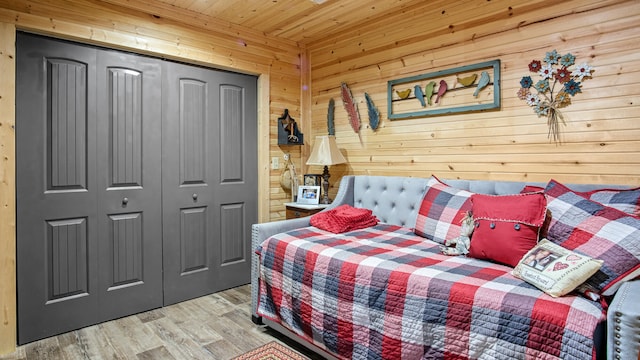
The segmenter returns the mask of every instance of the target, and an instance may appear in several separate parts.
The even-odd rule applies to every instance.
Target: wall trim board
[[[0,354],[14,352],[17,341],[16,286],[16,229],[15,156],[15,61],[15,46],[16,30],[14,25],[0,22],[0,72],[2,80],[0,84],[0,135]]]

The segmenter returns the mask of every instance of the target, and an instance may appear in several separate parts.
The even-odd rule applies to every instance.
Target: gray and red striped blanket
[[[312,227],[281,233],[266,240],[257,251],[260,256],[260,284],[258,313],[285,326],[303,338],[345,359],[592,359],[594,352],[593,334],[597,325],[606,319],[600,304],[576,295],[553,298],[511,275],[509,267],[471,258],[441,255],[437,244],[415,235],[411,229],[385,224],[341,234],[335,234]]]

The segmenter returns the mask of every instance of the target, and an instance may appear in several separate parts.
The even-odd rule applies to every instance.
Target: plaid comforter
[[[260,285],[258,313],[285,326],[307,340],[343,358],[366,359],[557,359],[591,359],[593,352],[593,333],[597,325],[605,319],[601,306],[597,303],[578,296],[553,298],[511,275],[511,268],[476,259],[440,255],[437,244],[415,235],[412,230],[392,225],[380,225],[343,234],[334,234],[312,227],[304,228],[276,235],[265,241],[257,251],[260,255]]]

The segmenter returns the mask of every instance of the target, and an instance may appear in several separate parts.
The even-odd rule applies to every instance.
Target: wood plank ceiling
[[[305,44],[328,38],[345,30],[372,24],[385,17],[401,15],[415,7],[424,7],[424,0],[259,0],[101,0],[116,5],[126,7],[161,17],[179,19],[191,19],[204,22],[215,20],[221,25],[227,23],[260,32],[268,36],[278,37]],[[430,6],[442,6],[462,1],[440,0],[430,1]]]

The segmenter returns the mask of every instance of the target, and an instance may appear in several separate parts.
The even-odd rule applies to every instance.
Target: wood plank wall
[[[552,177],[562,182],[640,185],[640,49],[640,3],[636,1],[516,1],[494,0],[479,13],[473,7],[481,5],[479,1],[431,1],[407,10],[399,17],[365,25],[359,29],[307,45],[311,66],[312,116],[312,134],[326,134],[327,105],[331,97],[336,101],[335,121],[337,142],[349,164],[331,166],[333,194],[341,174],[401,175],[427,177],[433,174],[442,178],[491,179],[546,182]],[[387,119],[387,81],[487,61],[501,60],[502,109],[492,111],[391,121]],[[531,107],[516,97],[521,76],[529,75],[528,64],[533,59],[543,60],[546,52],[554,49],[563,54],[570,52],[575,55],[577,63],[586,62],[595,68],[592,79],[584,81],[582,92],[573,97],[571,105],[562,110],[567,126],[561,126],[563,144],[557,145],[549,141],[546,118],[538,118]],[[349,125],[339,91],[341,82],[347,82],[357,102],[362,122],[361,141]],[[364,91],[372,97],[382,116],[380,128],[375,132],[369,128]],[[541,77],[532,75],[535,82]]]
[[[322,169],[303,165],[315,135],[326,134],[326,111],[329,98],[336,99],[336,138],[350,163],[331,167],[332,197],[343,174],[365,174],[427,176],[433,173],[444,178],[459,178],[545,181],[552,177],[568,182],[639,184],[640,132],[639,112],[640,52],[639,36],[640,8],[636,0],[509,1],[497,0],[475,12],[478,1],[435,0],[406,9],[401,16],[375,22],[311,44],[298,44],[220,22],[206,21],[190,13],[154,7],[143,0],[131,0],[127,9],[96,0],[0,0],[0,129],[0,216],[0,337],[0,354],[11,351],[15,345],[15,277],[11,275],[16,259],[10,253],[15,245],[15,173],[13,95],[13,68],[15,29],[24,30],[63,38],[259,75],[259,221],[284,219],[284,204],[291,196],[279,186],[281,169],[270,170],[270,158],[290,153],[299,173],[319,173]],[[386,118],[386,81],[496,59],[502,62],[502,108],[498,111],[391,121]],[[527,64],[555,48],[561,53],[572,52],[579,62],[586,61],[596,68],[593,79],[585,81],[583,91],[564,112],[568,124],[563,129],[563,145],[548,142],[545,120],[536,117],[531,108],[515,96],[520,78],[527,74]],[[305,146],[278,146],[276,120],[286,107],[299,122],[307,140]],[[348,83],[359,105],[363,123],[361,142],[348,124],[339,93],[340,82]],[[367,128],[363,93],[368,91],[383,115],[381,125],[376,133]]]
[[[277,182],[280,171],[269,169],[270,157],[283,157],[284,151],[277,145],[276,120],[287,107],[294,118],[299,119],[301,98],[301,48],[297,43],[269,36],[224,22],[200,18],[195,14],[155,7],[144,0],[132,0],[128,2],[133,8],[123,8],[98,0],[30,0],[22,1],[0,0],[0,137],[0,267],[0,354],[12,352],[16,345],[15,258],[15,135],[13,126],[15,122],[15,31],[22,30],[97,45],[120,49],[207,66],[258,75],[258,104],[259,192],[270,196],[260,196],[258,214],[260,222],[271,220],[273,211],[276,219],[284,214],[284,208],[280,209],[282,201],[278,200],[272,206],[270,198],[282,199],[289,198]],[[300,164],[300,148],[292,156]]]

